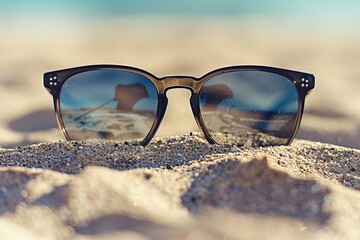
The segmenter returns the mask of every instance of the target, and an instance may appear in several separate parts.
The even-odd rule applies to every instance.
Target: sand
[[[360,222],[359,164],[360,151],[327,144],[305,141],[297,141],[291,146],[286,146],[240,149],[236,147],[223,147],[206,143],[200,134],[188,134],[174,137],[158,138],[145,148],[134,143],[122,144],[110,142],[67,142],[45,143],[0,151],[1,166],[0,208],[4,229],[8,224],[11,228],[20,229],[21,239],[99,239],[115,239],[120,237],[128,239],[285,239],[292,235],[296,239],[328,239],[329,235],[335,239],[356,239],[360,237],[360,230],[356,227]]]
[[[360,141],[359,76],[360,52],[358,31],[326,29],[250,19],[177,19],[147,17],[143,18],[127,17],[103,21],[85,22],[66,20],[60,23],[28,21],[0,24],[0,138],[0,224],[1,238],[16,239],[288,239],[360,239]],[[168,110],[156,138],[145,148],[131,142],[127,143],[90,141],[84,142],[65,142],[57,127],[51,97],[42,86],[42,74],[47,71],[94,63],[108,63],[129,65],[145,69],[158,76],[173,75],[187,75],[200,76],[216,68],[231,65],[267,65],[309,72],[316,75],[316,87],[307,97],[302,125],[296,139],[291,146],[284,146],[242,149],[208,144],[200,134],[191,114],[188,90],[170,91]]]

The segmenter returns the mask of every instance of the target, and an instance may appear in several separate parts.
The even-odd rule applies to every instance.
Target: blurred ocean
[[[285,18],[288,20],[301,21],[331,25],[348,24],[358,26],[360,22],[360,1],[356,0],[334,0],[330,1],[324,0],[305,0],[299,1],[277,0],[268,1],[262,0],[256,0],[252,1],[244,0],[174,0],[171,1],[155,0],[150,1],[146,0],[123,1],[111,0],[98,1],[92,0],[80,0],[76,1],[64,0],[56,0],[52,1],[40,0],[28,1],[22,0],[6,1],[0,0],[0,18],[5,19],[25,19],[29,20],[46,16],[53,19],[71,16],[79,18],[110,17],[133,15],[200,15],[242,17],[267,17],[281,19]]]

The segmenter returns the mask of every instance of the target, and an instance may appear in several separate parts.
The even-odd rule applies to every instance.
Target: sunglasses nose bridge
[[[192,92],[196,92],[196,90],[198,87],[198,82],[196,78],[189,76],[169,76],[171,77],[166,77],[162,79],[163,92],[165,92],[168,90],[176,88],[183,88],[191,90]]]

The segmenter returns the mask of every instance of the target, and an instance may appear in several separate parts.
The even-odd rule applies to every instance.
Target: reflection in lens
[[[73,140],[83,140],[92,138],[99,139],[112,139],[121,140],[144,139],[150,130],[155,118],[157,103],[157,91],[153,83],[145,77],[136,73],[120,70],[109,70],[97,70],[89,71],[77,74],[68,78],[62,86],[60,96],[60,111],[67,134]]]
[[[298,108],[298,95],[297,90],[293,82],[284,76],[268,72],[243,70],[219,74],[207,80],[201,88],[199,96],[201,116],[210,135],[217,143],[221,144],[234,145],[246,147],[276,145],[286,144],[291,136],[295,126],[296,119]]]

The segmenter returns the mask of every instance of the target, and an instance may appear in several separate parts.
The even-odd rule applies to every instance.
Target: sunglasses
[[[158,129],[166,111],[168,100],[166,94],[169,89],[178,88],[189,89],[192,94],[190,100],[193,116],[208,142],[242,147],[284,145],[290,144],[298,131],[303,113],[305,97],[310,90],[314,88],[315,77],[311,74],[271,67],[259,66],[239,66],[227,67],[215,70],[199,78],[188,76],[170,76],[159,78],[146,71],[128,66],[108,65],[92,65],[49,72],[44,74],[44,86],[53,96],[54,106],[59,126],[67,140],[101,139],[127,141],[132,140],[140,140],[143,147],[149,143]]]

